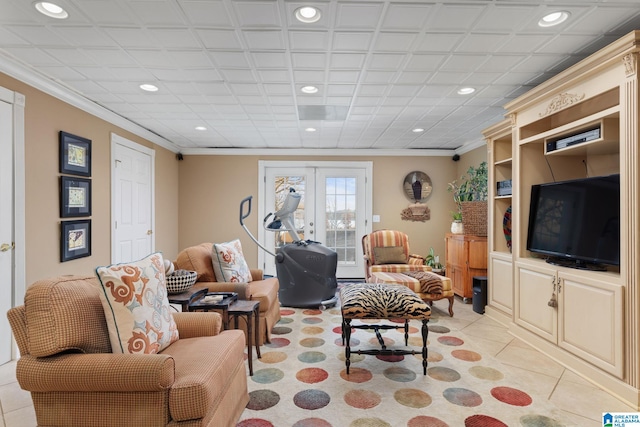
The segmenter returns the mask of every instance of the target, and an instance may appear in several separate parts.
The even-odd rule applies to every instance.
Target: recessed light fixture
[[[195,130],[202,131],[204,131],[208,129],[204,126],[197,126],[196,125]]]
[[[318,129],[311,127],[305,128],[305,131],[308,132],[316,132],[317,130]]]
[[[301,88],[301,92],[305,93],[306,94],[313,94],[318,92],[318,88],[314,86],[308,85],[310,86],[305,86]]]
[[[456,92],[460,95],[468,95],[474,92],[475,92],[475,88],[469,87],[464,87],[462,88],[461,88]]]
[[[424,132],[424,129],[422,128],[416,128],[412,129],[412,132],[415,133],[420,133]]]
[[[64,19],[68,18],[69,14],[61,7],[53,3],[47,2],[36,2],[34,5],[37,10],[41,13],[49,17],[57,19]]]
[[[150,84],[142,84],[139,86],[142,90],[150,92],[155,92],[159,90],[157,86]]]
[[[549,27],[557,25],[567,20],[569,16],[569,12],[563,11],[558,11],[546,15],[537,22],[540,27]]]
[[[314,7],[310,6],[302,6],[304,7],[297,8],[294,13],[297,20],[304,23],[314,23],[320,20],[321,16],[320,10]]]

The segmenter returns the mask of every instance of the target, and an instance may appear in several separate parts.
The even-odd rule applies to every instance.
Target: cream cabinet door
[[[505,258],[503,254],[492,254],[490,258],[489,275],[489,304],[509,315],[512,315],[513,305],[513,263],[510,256]]]
[[[623,374],[623,331],[624,311],[623,307],[624,289],[621,285],[595,279],[577,274],[573,274],[561,271],[559,275],[561,289],[559,304],[559,322],[558,345],[574,354],[608,372],[622,378]]]
[[[515,323],[552,342],[557,344],[557,327],[558,317],[557,308],[549,305],[552,295],[557,295],[556,283],[557,278],[555,269],[547,268],[542,264],[531,267],[530,265],[516,263]]]

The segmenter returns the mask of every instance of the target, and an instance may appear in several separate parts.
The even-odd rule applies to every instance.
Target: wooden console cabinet
[[[469,302],[473,295],[472,284],[472,280],[474,276],[487,276],[487,236],[481,236],[467,235],[447,233],[445,246],[446,260],[446,276],[450,278],[452,282],[452,286],[455,294],[462,297],[464,302]]]

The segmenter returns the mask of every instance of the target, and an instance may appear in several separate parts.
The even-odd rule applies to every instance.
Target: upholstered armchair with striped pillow
[[[403,285],[411,289],[422,299],[430,303],[447,298],[449,302],[448,313],[453,316],[454,293],[450,278],[433,273],[431,267],[425,265],[424,257],[410,253],[408,237],[405,233],[393,230],[378,230],[362,237],[363,250],[365,261],[365,281],[372,283],[382,283]]]
[[[370,281],[372,272],[384,272],[401,273],[407,271],[431,271],[431,267],[424,265],[425,260],[422,256],[410,253],[408,234],[394,230],[378,230],[362,237],[362,242],[363,252],[365,260],[365,277],[366,281]]]

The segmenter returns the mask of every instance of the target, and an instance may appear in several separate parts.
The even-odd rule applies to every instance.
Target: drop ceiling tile
[[[360,77],[361,72],[359,70],[355,71],[341,70],[334,71],[329,71],[327,81],[330,83],[357,83]]]
[[[4,51],[26,63],[29,63],[38,66],[64,66],[65,62],[60,58],[53,56],[42,50],[31,47],[12,47],[4,49]],[[77,64],[69,64],[73,66]]]
[[[187,22],[181,9],[176,2],[164,1],[153,1],[145,0],[143,1],[130,1],[126,2],[127,5],[135,15],[138,22],[148,26],[159,25],[167,26],[168,25],[175,25],[184,26]],[[107,8],[115,2],[111,1],[103,1],[107,4]],[[98,13],[89,13],[93,16],[98,16]],[[87,3],[96,3],[94,2],[84,2]]]
[[[185,49],[198,49],[202,48],[202,44],[200,42],[189,29],[181,28],[179,29],[149,29],[149,31],[156,42],[156,46],[158,43],[167,49],[174,49],[178,48]]]
[[[133,25],[141,23],[136,18],[129,13],[130,9],[123,7],[118,1],[103,1],[93,0],[91,1],[80,2],[75,5],[82,13],[80,15],[95,17],[94,21],[98,24],[103,25]],[[159,4],[155,6],[162,6]],[[74,15],[72,12],[70,15]]]
[[[329,33],[324,31],[315,32],[313,31],[289,31],[288,34],[291,51],[315,51],[319,50],[324,51],[328,49],[330,40]]]
[[[56,32],[46,27],[39,27],[31,25],[10,25],[5,27],[5,28],[29,43],[38,46],[66,46],[67,44],[66,40]]]
[[[231,4],[235,10],[239,24],[243,27],[260,27],[264,28],[281,26],[281,21],[279,16],[278,3],[275,1],[263,1],[258,2],[254,1],[236,1]]]
[[[250,54],[256,68],[263,69],[267,69],[271,68],[276,69],[281,68],[284,66],[288,65],[288,59],[287,55],[283,52],[254,52]]]
[[[348,54],[344,53],[334,53],[330,55],[329,67],[333,69],[361,69],[363,66],[366,58],[366,54],[358,54],[352,53]]]
[[[474,30],[489,31],[501,30],[499,31],[513,32],[519,30],[527,23],[531,16],[537,13],[537,7],[525,4],[521,5],[503,4],[495,4],[486,8],[486,12],[481,16],[474,27]]]
[[[453,72],[474,71],[478,69],[481,65],[487,61],[488,57],[487,55],[466,54],[456,54],[448,57],[444,63],[439,67],[439,71]]]
[[[224,28],[228,28],[232,27],[232,22],[224,1],[210,0],[204,2],[200,0],[191,1],[177,0],[180,7],[191,24],[202,26]]]
[[[326,53],[295,53],[295,52],[291,54],[292,64],[294,68],[301,69],[323,69],[326,67],[327,55]],[[280,63],[280,67],[287,62],[283,58]]]
[[[288,70],[257,70],[257,72],[261,81],[267,83],[280,83],[289,82],[290,78],[290,74]]]
[[[364,76],[363,83],[374,84],[387,84],[392,82],[397,73],[393,71],[365,71]]]
[[[408,55],[402,54],[393,54],[375,53],[370,56],[369,66],[368,68],[372,70],[396,70],[400,68],[403,63],[407,60]]]
[[[247,45],[248,49],[253,50],[281,50],[285,49],[284,33],[280,30],[266,31],[255,30],[253,31],[243,31],[242,33]]]
[[[256,78],[251,70],[226,69],[222,69],[224,70],[220,70],[220,74],[225,81],[232,82],[244,82],[244,83],[248,82],[255,83],[257,82]]]
[[[357,4],[353,3],[339,3],[336,10],[336,29],[345,29],[345,28],[358,30],[363,29],[374,29],[378,26],[382,13],[383,7],[383,3],[366,2]]]
[[[469,3],[465,4],[441,4],[439,8],[434,9],[434,13],[430,18],[430,30],[463,31],[472,28],[483,12],[486,6],[480,5],[474,6]]]
[[[409,30],[420,31],[425,28],[428,17],[433,8],[431,4],[396,4],[390,3],[384,16],[381,26],[381,30]]]
[[[234,30],[196,29],[195,32],[207,49],[218,49],[227,51],[230,50],[242,50],[243,47]]]
[[[373,50],[377,52],[409,52],[418,35],[417,33],[406,33],[380,32],[374,44]]]
[[[448,55],[434,54],[413,54],[409,59],[406,65],[405,70],[414,71],[435,71],[448,57]]]
[[[585,35],[584,36],[578,35],[573,36],[571,35],[565,35],[560,38],[558,37],[536,50],[536,52],[547,54],[563,54],[566,52],[572,52],[589,43],[589,42],[594,37]]]
[[[457,45],[460,44],[466,35],[466,33],[443,33],[427,32],[427,33],[419,36],[416,46],[416,52],[448,52],[454,50]]]
[[[333,42],[331,46],[331,50],[338,52],[350,51],[359,52],[364,52],[368,51],[373,39],[373,32],[335,32],[333,35]]]
[[[494,52],[503,44],[508,36],[506,33],[498,34],[495,33],[489,34],[472,33],[466,36],[455,49],[456,52],[464,52],[468,53],[479,52]]]
[[[236,52],[223,52],[209,51],[208,54],[212,59],[217,66],[223,68],[249,68],[250,66],[249,62],[245,53],[240,51]]]
[[[424,84],[429,77],[431,73],[424,72],[410,71],[405,72],[401,72],[397,78],[396,83],[401,84]]]
[[[325,75],[325,71],[301,70],[294,70],[293,75],[295,82],[305,85],[310,84],[314,84],[315,82],[319,82],[324,81]]]
[[[95,63],[106,67],[115,66],[135,66],[136,62],[127,52],[117,48],[112,48],[96,49],[86,48],[81,51],[92,59]]]

